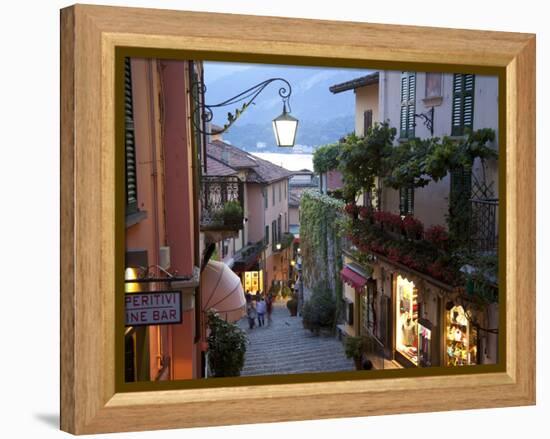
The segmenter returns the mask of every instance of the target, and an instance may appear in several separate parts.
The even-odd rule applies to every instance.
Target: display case
[[[474,365],[478,364],[478,333],[477,329],[471,322],[463,307],[459,305],[455,305],[448,309],[446,315],[447,326],[446,327],[446,345],[445,362],[446,366],[453,366]]]

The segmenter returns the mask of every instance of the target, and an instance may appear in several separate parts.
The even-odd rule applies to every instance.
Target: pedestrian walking
[[[263,297],[264,296],[260,296],[260,299],[257,305],[257,309],[258,323],[259,327],[261,327],[265,325],[264,317],[266,310],[266,303]]]
[[[266,301],[266,307],[267,321],[268,325],[270,325],[272,321],[273,300],[273,297],[271,293],[270,292],[267,296]]]
[[[257,317],[258,314],[253,302],[250,302],[247,306],[247,319],[248,317],[249,328],[252,329],[255,327],[255,321]]]

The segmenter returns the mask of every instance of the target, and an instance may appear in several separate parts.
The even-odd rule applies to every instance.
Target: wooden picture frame
[[[535,404],[535,35],[525,34],[447,29],[160,10],[77,5],[61,10],[61,429],[76,434],[250,423],[242,414],[254,405],[254,422],[267,422]],[[499,75],[505,108],[502,135],[506,148],[503,173],[505,177],[505,236],[506,258],[500,266],[505,268],[505,355],[502,368],[483,373],[438,374],[411,378],[395,375],[366,379],[314,380],[276,384],[253,382],[245,385],[130,392],[117,392],[115,380],[115,224],[115,53],[119,47],[156,49],[166,54],[185,50],[223,60],[241,59],[276,63],[349,66],[368,66],[372,68],[427,68],[450,72],[460,67]]]

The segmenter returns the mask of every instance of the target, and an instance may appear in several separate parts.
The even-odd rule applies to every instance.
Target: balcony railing
[[[284,250],[292,245],[294,239],[294,235],[291,233],[285,233],[278,239],[280,240],[275,240],[272,245],[272,251],[275,252],[279,252],[283,250]]]
[[[234,256],[234,260],[233,271],[244,271],[255,264],[260,257],[261,253],[265,246],[264,239],[257,242],[246,246],[239,250]]]
[[[491,253],[496,252],[498,244],[498,225],[497,221],[498,211],[498,199],[471,199],[471,206],[470,241],[470,247],[472,251],[485,252]]]
[[[201,211],[200,222],[202,231],[206,231],[210,230],[217,231],[237,231],[243,228],[243,208],[244,204],[243,183],[238,177],[229,176],[225,177],[203,176],[201,179],[201,192],[200,197]]]

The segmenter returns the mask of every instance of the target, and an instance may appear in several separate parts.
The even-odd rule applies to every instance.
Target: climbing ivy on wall
[[[300,243],[302,258],[302,274],[305,286],[312,289],[321,284],[333,290],[337,299],[341,298],[341,283],[339,279],[339,273],[342,267],[341,251],[338,222],[345,202],[311,190],[303,192],[300,205]]]

